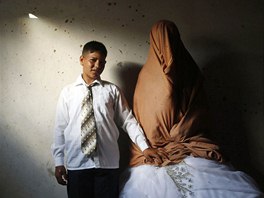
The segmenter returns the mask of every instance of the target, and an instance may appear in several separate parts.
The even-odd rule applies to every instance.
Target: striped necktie
[[[96,125],[93,108],[93,104],[92,87],[90,86],[89,85],[87,90],[88,90],[87,94],[84,98],[82,102],[81,113],[81,149],[84,154],[88,156],[92,154],[95,151],[96,147],[97,140],[96,139]]]

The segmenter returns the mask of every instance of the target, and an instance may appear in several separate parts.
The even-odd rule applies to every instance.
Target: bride
[[[134,112],[145,133],[147,139],[150,146],[161,158],[146,158],[139,148],[134,144],[132,144],[131,153],[130,168],[123,174],[120,196],[122,198],[167,198],[184,197],[207,198],[224,197],[251,198],[262,197],[263,195],[251,177],[242,172],[234,170],[221,153],[219,146],[206,136],[209,131],[207,117],[208,115],[205,95],[203,89],[203,78],[201,72],[182,42],[176,25],[170,21],[162,20],[153,25],[150,34],[150,47],[147,60],[140,72],[137,83],[134,95]]]

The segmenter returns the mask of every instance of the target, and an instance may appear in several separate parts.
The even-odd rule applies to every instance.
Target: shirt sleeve
[[[142,152],[150,146],[147,143],[143,130],[140,125],[135,118],[133,114],[131,109],[130,109],[126,100],[121,90],[117,89],[116,96],[115,106],[116,118],[119,126],[126,132],[127,132],[130,138],[135,144],[139,146]]]
[[[66,104],[65,95],[65,90],[63,90],[60,95],[59,98],[57,105],[56,112],[55,120],[54,133],[54,143],[53,143],[51,148],[52,150],[52,154],[54,159],[55,165],[56,166],[64,165],[64,152],[65,144],[64,131],[66,128],[67,127],[69,118],[68,113],[68,109]]]

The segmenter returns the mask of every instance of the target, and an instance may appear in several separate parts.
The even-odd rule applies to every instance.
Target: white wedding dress
[[[120,198],[196,198],[259,198],[264,197],[263,193],[257,188],[256,184],[252,178],[243,172],[234,170],[231,166],[228,166],[215,161],[203,159],[201,158],[187,157],[181,163],[164,167],[157,167],[149,165],[143,165],[127,169],[121,177],[121,189]]]

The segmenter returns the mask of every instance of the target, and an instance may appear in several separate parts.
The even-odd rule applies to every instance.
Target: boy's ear
[[[81,54],[79,61],[80,59],[80,64],[83,65],[84,56],[82,55]]]

